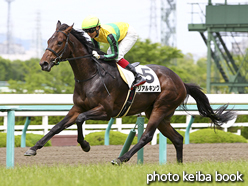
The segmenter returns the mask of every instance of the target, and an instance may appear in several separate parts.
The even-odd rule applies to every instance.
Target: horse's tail
[[[215,125],[219,126],[228,121],[233,119],[235,117],[235,113],[230,110],[225,112],[224,112],[228,106],[228,104],[224,105],[223,106],[219,108],[214,112],[210,105],[209,101],[206,95],[202,92],[200,87],[196,85],[192,84],[188,84],[184,83],[185,86],[187,91],[187,94],[192,96],[195,100],[197,104],[198,110],[201,116],[210,118]],[[182,106],[187,110],[185,103]]]

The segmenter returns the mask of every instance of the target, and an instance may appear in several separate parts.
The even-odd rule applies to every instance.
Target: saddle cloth
[[[136,71],[142,75],[147,81],[146,83],[137,87],[136,92],[161,92],[161,87],[157,76],[153,70],[147,66],[141,65],[139,65],[135,67]],[[128,85],[129,89],[131,89],[132,84],[134,80],[134,76],[132,72],[123,68],[117,64],[118,69],[121,76],[125,83]]]
[[[131,87],[134,80],[134,76],[133,73],[123,68],[117,64],[118,69],[121,76],[123,80],[128,86],[129,88],[127,96],[122,108],[115,118],[123,117],[127,115],[130,109],[135,98],[136,92],[161,92],[161,87],[157,76],[154,71],[150,68],[146,66],[141,65],[137,66],[138,62],[136,62],[136,65],[134,63],[133,65],[136,69],[137,72],[141,74],[145,77],[147,81],[145,84],[141,85],[138,87],[133,87],[135,88],[131,90]]]

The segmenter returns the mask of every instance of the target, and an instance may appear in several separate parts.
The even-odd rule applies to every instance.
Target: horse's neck
[[[71,66],[74,73],[75,78],[79,80],[84,80],[90,78],[95,72],[96,74],[96,66],[90,57],[86,57],[88,58],[83,58],[75,60],[69,61]],[[72,55],[73,59],[75,57],[79,57],[83,56],[88,55],[87,50],[83,47],[78,47],[76,46],[74,51]]]

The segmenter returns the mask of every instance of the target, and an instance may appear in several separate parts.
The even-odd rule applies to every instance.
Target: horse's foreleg
[[[110,118],[111,117],[107,116],[106,112],[103,106],[100,105],[100,106],[94,108],[86,112],[79,114],[76,120],[78,133],[78,137],[77,141],[80,145],[83,150],[83,151],[88,152],[90,150],[90,146],[88,142],[85,140],[84,139],[82,128],[82,124],[87,120],[109,120]]]
[[[73,107],[65,117],[65,118],[58,123],[42,138],[32,147],[23,155],[27,156],[31,156],[36,155],[36,151],[44,146],[54,135],[59,133],[63,130],[69,127],[73,124],[74,124],[76,119],[79,114]]]
[[[82,128],[82,124],[77,124],[78,136],[77,141],[80,145],[83,151],[88,152],[90,151],[90,144],[85,140],[84,140]]]

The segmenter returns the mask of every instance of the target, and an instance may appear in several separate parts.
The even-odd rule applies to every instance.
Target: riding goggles
[[[92,28],[86,29],[82,29],[87,33],[92,33],[96,31],[96,27]]]

